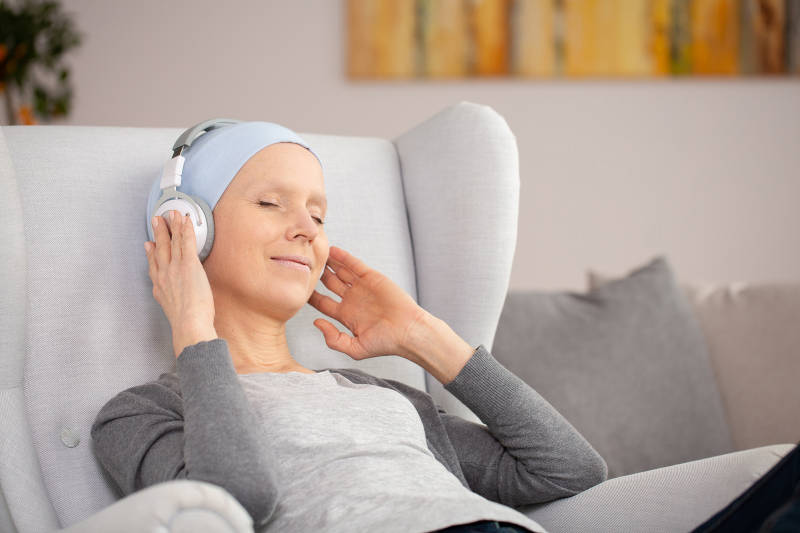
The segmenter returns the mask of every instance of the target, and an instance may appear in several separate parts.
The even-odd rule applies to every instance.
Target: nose
[[[302,210],[300,212],[295,220],[295,224],[289,230],[291,234],[289,237],[293,239],[300,235],[304,236],[309,240],[313,240],[319,233],[319,227],[311,214],[306,211]]]

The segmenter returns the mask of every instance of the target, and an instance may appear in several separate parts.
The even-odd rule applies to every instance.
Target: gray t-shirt
[[[373,531],[405,533],[437,530],[454,524],[485,520],[512,522],[537,532],[545,531],[539,524],[512,508],[489,500],[469,490],[433,456],[426,443],[424,427],[415,407],[398,391],[370,384],[355,384],[343,376],[326,370],[315,374],[297,372],[243,374],[238,377],[261,428],[270,428],[262,436],[277,478],[278,502],[272,518],[258,533],[321,531]]]

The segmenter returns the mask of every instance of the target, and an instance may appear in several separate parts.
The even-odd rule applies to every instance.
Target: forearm
[[[495,359],[482,344],[453,381],[445,385],[445,389],[462,402],[486,424],[491,434],[516,461],[501,455],[494,474],[503,493],[524,498],[562,495],[583,490],[607,479],[607,465],[599,454],[576,428],[544,398],[529,385]],[[469,441],[466,461],[475,465],[491,464],[499,457],[493,443],[482,447],[475,438]],[[452,439],[458,440],[457,431],[449,431]],[[519,489],[527,485],[528,495]],[[523,463],[524,468],[518,468],[517,462]]]
[[[469,360],[476,350],[450,328],[448,324],[431,314],[426,312],[423,319],[413,325],[410,329],[403,347],[403,356],[422,367],[443,384],[451,382],[459,373]]]

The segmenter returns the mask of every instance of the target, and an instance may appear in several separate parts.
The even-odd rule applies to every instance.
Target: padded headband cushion
[[[243,122],[207,131],[198,136],[182,154],[185,158],[180,185],[176,190],[203,199],[212,210],[241,167],[254,155],[262,149],[274,143],[289,142],[298,144],[308,149],[318,160],[322,167],[322,162],[319,157],[302,138],[291,130],[277,123],[256,121]],[[151,216],[161,195],[160,184],[162,175],[158,175],[151,187],[147,204],[145,227],[149,227]]]

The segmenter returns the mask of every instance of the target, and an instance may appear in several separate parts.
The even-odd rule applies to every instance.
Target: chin
[[[264,295],[263,299],[271,309],[281,310],[292,315],[296,314],[307,302],[313,290],[306,287],[296,287],[292,289],[283,290],[278,292],[272,290],[269,295]]]

